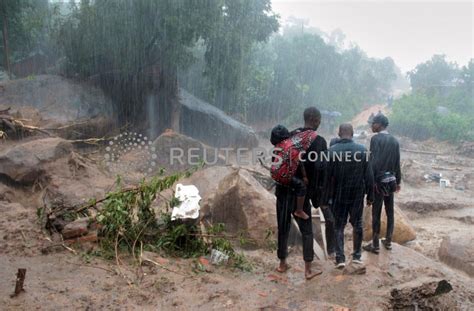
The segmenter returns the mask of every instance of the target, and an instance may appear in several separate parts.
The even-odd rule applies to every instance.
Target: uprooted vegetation
[[[131,255],[133,263],[140,264],[144,258],[143,253],[149,251],[158,253],[162,252],[170,256],[186,258],[194,258],[209,255],[212,249],[223,252],[229,256],[229,267],[247,271],[252,270],[252,265],[243,254],[238,253],[234,245],[243,245],[249,241],[243,233],[237,236],[226,234],[225,225],[220,223],[207,226],[190,221],[171,218],[171,209],[181,202],[175,198],[168,200],[167,209],[159,212],[159,218],[151,204],[161,192],[172,187],[181,177],[189,177],[195,169],[166,176],[157,176],[148,181],[144,180],[136,187],[123,187],[119,176],[117,180],[115,191],[110,192],[103,198],[98,200],[92,199],[86,205],[69,207],[63,206],[52,210],[46,206],[38,210],[38,215],[45,227],[52,232],[61,231],[65,228],[64,224],[87,216],[90,227],[92,222],[97,229],[99,249],[92,252],[106,259],[114,259],[118,267],[123,263],[118,256]],[[271,231],[267,237],[269,246],[271,246]]]

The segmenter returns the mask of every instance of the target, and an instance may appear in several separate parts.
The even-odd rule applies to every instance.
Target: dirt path
[[[135,278],[134,273],[122,269],[135,284],[131,284],[115,273],[115,263],[93,258],[87,262],[85,256],[60,253],[27,257],[0,255],[0,279],[4,280],[0,285],[0,302],[5,310],[54,310],[72,309],[87,310],[114,309],[127,310],[135,309],[148,310],[313,310],[334,310],[338,305],[363,310],[378,310],[388,308],[389,294],[392,287],[424,277],[431,277],[435,279],[448,278],[456,290],[432,301],[440,306],[457,306],[469,309],[474,307],[474,293],[468,287],[470,279],[447,268],[440,264],[431,262],[418,253],[396,244],[391,254],[383,250],[380,256],[364,254],[367,271],[366,275],[345,275],[330,262],[315,262],[315,266],[323,270],[323,274],[310,281],[304,281],[300,254],[291,254],[289,261],[292,267],[288,273],[282,275],[274,272],[275,254],[261,251],[245,252],[255,266],[254,272],[233,272],[226,268],[212,268],[212,272],[192,273],[194,260],[161,259],[165,266],[188,276],[184,276],[151,266],[144,266],[140,282]],[[28,268],[25,286],[26,292],[15,298],[9,298],[14,286],[16,268]]]

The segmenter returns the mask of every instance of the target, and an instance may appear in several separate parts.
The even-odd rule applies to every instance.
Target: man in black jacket
[[[329,158],[328,177],[329,193],[328,197],[332,204],[332,209],[335,219],[336,253],[336,267],[341,269],[345,267],[344,242],[344,230],[348,217],[353,229],[353,246],[352,263],[362,264],[361,258],[363,234],[363,216],[364,198],[367,194],[367,202],[371,205],[373,192],[373,174],[368,161],[368,156],[366,148],[362,145],[356,143],[352,140],[353,134],[353,128],[351,124],[346,123],[339,126],[339,134],[340,140],[329,149]]]
[[[380,112],[373,118],[371,127],[373,132],[377,134],[372,137],[370,144],[370,160],[375,182],[374,201],[372,209],[372,222],[373,240],[371,244],[364,246],[364,250],[379,254],[379,246],[380,224],[382,207],[384,204],[387,217],[387,223],[386,238],[381,242],[388,251],[392,248],[391,244],[394,227],[394,193],[400,190],[401,177],[400,160],[400,151],[399,144],[396,138],[389,134],[386,129],[389,124],[389,119]],[[394,184],[390,187],[388,181]]]
[[[277,255],[280,261],[277,271],[281,273],[286,272],[288,268],[286,260],[288,253],[288,240],[291,223],[291,216],[295,208],[296,197],[293,189],[277,184],[275,192],[277,199],[278,244]],[[324,138],[318,135],[307,150],[306,155],[303,159],[305,167],[306,174],[309,180],[308,189],[303,210],[306,214],[311,215],[311,208],[310,199],[315,206],[319,204],[320,192],[323,186],[320,180],[324,180],[324,165],[320,160],[319,154],[327,149],[327,144]],[[314,257],[313,241],[312,220],[311,218],[305,220],[300,218],[295,218],[301,233],[303,242],[303,258],[305,262],[305,278],[310,279],[317,275],[322,273],[322,271],[316,271],[311,268]],[[304,127],[296,130],[293,132],[307,130],[317,130],[321,121],[321,115],[318,109],[314,107],[310,107],[304,110]],[[310,153],[314,153],[318,154],[318,161],[306,158]]]

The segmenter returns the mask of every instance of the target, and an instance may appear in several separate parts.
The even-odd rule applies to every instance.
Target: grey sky
[[[473,1],[456,2],[426,1],[409,2],[405,1],[338,1],[302,0],[273,0],[273,10],[281,15],[283,22],[289,15],[309,20],[309,24],[326,32],[339,28],[345,33],[348,40],[358,44],[370,57],[392,57],[403,72],[413,69],[419,63],[427,60],[434,54],[446,54],[449,60],[457,62],[461,65],[465,65],[474,55],[473,22],[474,8]]]

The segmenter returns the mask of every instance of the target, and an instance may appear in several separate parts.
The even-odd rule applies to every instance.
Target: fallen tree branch
[[[92,268],[99,269],[115,274],[116,274],[116,271],[109,269],[97,266],[90,265],[84,264],[75,263],[68,261],[64,261],[67,263],[72,265],[76,265],[76,266]]]
[[[48,136],[53,136],[52,134],[45,130],[38,127],[27,125],[26,125],[22,122],[25,120],[16,119],[10,116],[11,115],[0,114],[0,120],[8,127],[12,130],[16,130],[15,131],[19,129],[25,131],[34,131],[39,132]]]
[[[83,139],[67,140],[73,144],[81,144],[96,145],[100,145],[108,142],[111,139],[105,138],[90,138],[86,139]]]
[[[162,265],[155,261],[147,257],[144,257],[142,253],[141,258],[142,260],[148,262],[149,262],[162,269],[185,277],[193,278],[193,276],[189,275],[176,271],[175,271],[171,269],[166,267],[167,266]]]

